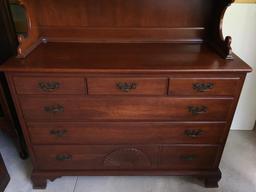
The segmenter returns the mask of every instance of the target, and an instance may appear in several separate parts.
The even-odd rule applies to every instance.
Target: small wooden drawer
[[[238,86],[239,78],[190,78],[172,78],[170,79],[169,88],[169,95],[172,96],[194,96],[192,95],[199,96],[231,96],[236,94],[236,91]]]
[[[88,94],[95,95],[167,95],[168,83],[168,79],[166,78],[137,78],[133,77],[125,78],[121,77],[119,78],[89,78],[87,79],[88,85]]]
[[[23,112],[24,118],[29,121],[39,120],[56,121],[88,121],[93,120],[93,121],[116,120],[126,120],[130,121],[137,120],[184,120],[188,121],[191,120],[195,121],[208,120],[225,121],[229,113],[231,104],[233,100],[229,98],[192,98],[152,97],[135,97],[137,98],[129,97],[100,97],[62,96],[56,97],[44,96],[20,96],[20,101]]]
[[[206,147],[207,146],[202,147],[188,146],[180,147],[182,146],[176,147],[178,146],[161,146],[159,150],[159,168],[166,169],[188,170],[189,169],[210,169],[215,168],[215,166],[217,166],[216,158],[217,159],[219,151],[219,147],[217,145],[216,147],[212,146]]]
[[[19,76],[13,78],[17,94],[84,94],[87,92],[86,87],[85,80],[84,78],[74,77],[48,77],[44,76],[40,77],[36,76],[37,77],[19,77]]]
[[[60,145],[47,145],[45,146],[34,146],[34,149],[39,169],[46,170],[67,170],[104,169],[147,169],[152,168],[156,166],[156,147],[152,146],[123,146],[119,145],[115,146],[108,145],[104,146],[100,145]]]
[[[27,123],[29,130],[31,140],[33,144],[131,144],[129,143],[138,144],[157,144],[161,143],[166,144],[170,144],[174,143],[181,144],[216,144],[222,141],[222,135],[225,129],[225,123],[194,123],[190,122],[186,123],[154,122],[84,122],[70,123],[66,122],[52,123]]]

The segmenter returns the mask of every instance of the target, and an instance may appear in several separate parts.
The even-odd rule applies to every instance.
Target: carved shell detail
[[[148,167],[151,165],[151,161],[150,160],[145,153],[138,149],[134,148],[123,148],[113,151],[104,157],[104,166],[110,168],[129,168],[144,167]]]

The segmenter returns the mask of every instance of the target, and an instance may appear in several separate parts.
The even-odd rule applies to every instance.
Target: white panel
[[[249,130],[253,129],[255,123],[256,117],[256,4],[233,4],[227,11],[224,18],[224,23],[223,30],[224,36],[229,35],[233,38],[232,45],[233,51],[253,68],[253,73],[248,74],[245,83],[240,99],[237,110],[235,114],[234,120],[231,128],[234,129]]]

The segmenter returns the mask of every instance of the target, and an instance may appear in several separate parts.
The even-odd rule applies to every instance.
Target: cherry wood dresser
[[[252,69],[231,51],[231,37],[222,38],[222,21],[225,10],[233,2],[229,0],[108,0],[65,0],[61,1],[55,0],[22,0],[20,4],[26,8],[29,23],[27,37],[19,36],[18,56],[7,61],[0,69],[5,73],[22,127],[34,167],[32,179],[35,188],[46,188],[47,179],[53,180],[58,177],[68,175],[184,175],[196,176],[204,179],[206,187],[217,187],[221,176],[219,165],[224,147],[246,74]]]

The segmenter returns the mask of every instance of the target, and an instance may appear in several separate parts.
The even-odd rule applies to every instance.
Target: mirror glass
[[[28,23],[26,15],[26,11],[24,7],[23,6],[19,4],[17,0],[10,0],[10,7],[13,18],[16,31],[17,35],[24,35],[22,36],[27,37],[28,33]]]

